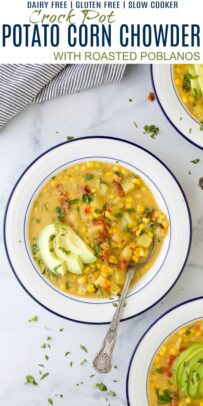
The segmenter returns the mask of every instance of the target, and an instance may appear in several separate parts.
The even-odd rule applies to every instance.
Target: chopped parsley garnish
[[[196,89],[198,88],[193,88],[192,91],[193,96],[197,97],[201,97],[202,96],[202,92],[200,88]]]
[[[118,171],[114,171],[114,175],[115,173],[118,177],[122,177],[123,176],[122,172]]]
[[[144,214],[148,217],[150,217],[152,215],[153,211],[153,209],[146,207],[144,211]]]
[[[63,221],[66,215],[66,212],[59,207],[57,207],[56,206],[55,211],[57,215],[57,219],[60,221]]]
[[[156,229],[157,227],[157,223],[154,221],[153,221],[149,223],[149,227],[153,229]]]
[[[94,199],[94,195],[93,193],[89,194],[87,193],[83,193],[82,197],[82,201],[85,203],[91,203]]]
[[[156,389],[155,391],[157,396],[158,404],[161,405],[169,403],[171,403],[172,397],[172,392],[170,390],[166,389],[162,391],[159,390],[161,389]]]
[[[129,208],[125,209],[127,212],[131,213],[135,212],[135,208]]]
[[[73,366],[73,362],[71,360],[69,364],[70,366],[71,368]]]
[[[97,214],[102,214],[102,210],[100,209],[96,209],[93,211]]]
[[[52,339],[52,337],[51,336],[47,336],[47,341],[53,340]]]
[[[189,336],[191,334],[191,330],[187,329],[185,333],[186,336]]]
[[[63,247],[59,246],[59,249],[64,253],[68,255],[70,254],[70,251]]]
[[[54,403],[52,399],[50,398],[48,398],[48,403],[52,405],[54,405]]]
[[[92,378],[96,376],[93,374],[89,376],[91,377],[89,378]]]
[[[54,267],[53,270],[54,272],[58,272],[57,271],[62,265],[60,263],[59,265]]]
[[[31,322],[37,322],[38,320],[38,316],[33,316],[32,318],[27,321]]]
[[[26,382],[24,383],[29,384],[38,385],[38,384],[33,376],[29,375],[27,375],[26,378]]]
[[[94,177],[94,175],[90,173],[86,173],[84,176],[86,181],[87,180],[88,181],[93,179]]]
[[[189,72],[185,74],[184,77],[183,84],[183,88],[186,92],[187,91],[191,90],[191,79],[197,79],[198,77],[198,75],[193,76],[193,74],[192,76]]]
[[[122,218],[123,214],[122,212],[118,212],[113,215],[117,218]]]
[[[49,377],[49,372],[47,372],[43,374],[40,379],[41,380],[45,379],[48,375]]]
[[[129,102],[132,103],[133,102],[132,98],[129,98]]]
[[[67,140],[69,141],[74,139],[74,136],[67,136]]]
[[[59,331],[62,332],[64,331],[64,328],[60,328]]]
[[[203,131],[203,125],[200,126],[200,131]]]
[[[44,366],[44,364],[38,364],[38,367],[39,365],[42,369]]]
[[[35,255],[39,252],[39,248],[37,244],[35,242],[32,246],[32,254]]]
[[[79,203],[80,201],[80,199],[79,199],[75,198],[77,199],[68,200],[70,201],[68,202],[70,205],[74,205]]]
[[[103,383],[98,383],[94,386],[96,387],[101,391],[107,391],[107,388],[105,384]]]
[[[49,360],[49,357],[46,353],[45,358],[45,360]]]
[[[69,355],[70,354],[72,353],[70,352],[65,352],[65,356]]]
[[[191,161],[190,162],[194,164],[198,164],[200,161],[200,159],[195,159]]]
[[[115,392],[111,390],[109,390],[108,393],[108,395],[110,395],[114,397],[116,396],[116,392]]]
[[[159,132],[159,128],[157,126],[153,125],[145,125],[144,128],[144,134],[150,134],[150,137],[153,139],[155,139],[157,135]]]
[[[95,245],[94,249],[97,256],[100,255],[100,254],[102,251],[101,247],[99,245]]]
[[[161,367],[159,368],[157,368],[156,371],[157,373],[162,374],[163,374],[163,368]]]
[[[81,350],[82,350],[87,353],[88,353],[88,352],[87,348],[83,345],[81,344],[80,346]]]
[[[83,366],[84,365],[88,362],[87,359],[83,359],[80,364]]]

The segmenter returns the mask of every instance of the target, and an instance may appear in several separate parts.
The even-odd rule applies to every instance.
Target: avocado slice
[[[200,398],[200,386],[201,378],[203,378],[203,343],[195,343],[190,346],[182,353],[179,356],[175,362],[173,370],[176,383],[178,387],[181,391],[184,396],[190,396],[194,399],[196,398]]]
[[[68,271],[72,273],[78,274],[82,274],[84,269],[84,266],[81,259],[79,255],[74,254],[69,251],[66,250],[63,246],[63,235],[60,234],[62,233],[57,233],[53,241],[54,252],[58,258],[65,262]]]
[[[201,85],[201,78],[199,73],[197,72],[196,65],[191,65],[189,69],[189,73],[191,74],[192,78],[190,79],[192,92],[195,95],[193,96],[201,97],[203,93],[203,77],[202,80],[202,88]],[[203,76],[203,71],[202,74]]]
[[[53,272],[59,274],[64,275],[66,268],[64,262],[64,261],[57,257],[54,251],[53,246],[53,240],[55,236],[56,232],[56,230],[54,224],[50,224],[50,225],[45,226],[41,232],[38,241],[38,245],[40,252],[41,257],[48,269]]]
[[[198,362],[198,363],[193,366],[190,372],[188,389],[189,395],[194,399],[199,399],[202,397],[200,392],[200,388],[199,388],[201,380],[203,379],[203,364]]]
[[[198,80],[198,84],[201,90],[201,94],[203,97],[203,64],[194,64],[196,65],[192,65],[194,66],[195,74],[198,75],[197,82]]]
[[[82,274],[84,269],[84,266],[81,259],[79,255],[73,254],[69,254],[66,259],[66,265],[69,272],[76,274]]]
[[[78,255],[79,255],[81,259],[84,264],[89,264],[94,262],[98,259],[95,255],[93,250],[80,238],[70,226],[66,225],[58,224],[57,222],[56,227],[61,236],[60,241],[60,246],[64,248],[64,250],[69,251],[73,254]]]

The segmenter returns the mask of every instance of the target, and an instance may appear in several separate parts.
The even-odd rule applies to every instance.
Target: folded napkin
[[[40,103],[62,95],[77,92],[103,84],[118,81],[122,79],[125,69],[125,65],[87,64],[66,65],[62,64],[58,65],[20,64],[0,65],[0,129],[14,116],[25,107],[33,103]]]

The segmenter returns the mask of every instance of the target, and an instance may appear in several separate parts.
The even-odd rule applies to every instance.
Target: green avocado
[[[38,245],[40,252],[41,257],[47,267],[50,271],[54,273],[58,273],[62,275],[64,275],[66,268],[64,262],[64,261],[57,257],[54,251],[53,244],[53,240],[55,236],[56,230],[54,224],[50,224],[50,225],[45,226],[41,232],[38,241]]]
[[[203,96],[203,64],[197,64],[193,65],[194,67],[195,73],[198,77],[197,79],[199,87],[200,87],[201,91],[201,95]]]
[[[60,233],[61,237],[60,242],[61,246],[67,251],[69,251],[75,255],[79,255],[81,259],[84,264],[89,264],[95,262],[97,259],[92,248],[87,245],[75,232],[70,226],[63,224],[56,223],[56,228]]]
[[[63,234],[62,236],[60,231],[59,234],[58,232],[53,240],[53,243],[54,251],[57,257],[61,260],[65,262],[68,271],[72,273],[78,274],[82,274],[84,269],[84,266],[81,259],[79,255],[74,254],[64,248],[63,243]]]
[[[189,69],[189,72],[191,76],[190,83],[191,81],[191,89],[194,96],[201,97],[203,93],[203,78],[202,81],[202,88],[201,85],[201,81],[200,72],[199,74],[196,68],[197,65],[191,65]]]
[[[194,399],[201,399],[203,392],[203,343],[194,343],[189,346],[186,350],[182,352],[176,360],[174,364],[173,371],[175,380],[178,387],[181,392],[184,396],[189,396]]]

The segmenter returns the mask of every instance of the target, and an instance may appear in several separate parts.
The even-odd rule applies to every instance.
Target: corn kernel
[[[113,167],[113,171],[120,171],[121,169],[122,168],[118,165],[114,165]]]
[[[132,183],[133,183],[139,186],[140,184],[141,186],[141,179],[137,178],[133,178],[135,179],[132,179]]]
[[[109,172],[106,172],[106,176],[110,176],[111,175],[111,171],[107,171]]]
[[[117,263],[117,260],[115,256],[113,255],[112,254],[109,258],[109,262],[115,264]]]
[[[136,248],[136,244],[133,242],[129,244],[130,248]]]
[[[102,264],[101,263],[97,263],[96,265],[97,269],[99,269],[100,271]]]
[[[142,204],[138,204],[140,205],[137,205],[137,210],[139,213],[143,213],[145,208],[144,207]]]
[[[133,202],[133,198],[131,197],[127,197],[126,200],[127,203],[132,203]]]
[[[94,162],[89,161],[89,162],[86,163],[86,165],[89,169],[90,168],[94,167]]]
[[[112,217],[111,213],[109,211],[105,211],[105,217],[111,219]]]
[[[105,271],[101,271],[101,275],[105,278],[109,277],[108,276],[108,273]]]
[[[61,284],[60,287],[61,290],[65,290],[66,289],[66,285],[65,284]]]
[[[133,262],[138,263],[139,261],[138,257],[135,255],[133,255],[132,258]]]
[[[131,203],[127,203],[126,205],[126,209],[131,209],[132,208],[132,204]]]
[[[93,284],[89,284],[87,287],[87,291],[90,293],[96,292],[95,291],[95,286]]]
[[[79,277],[78,282],[80,284],[85,284],[87,281],[87,276],[84,276],[80,278]]]
[[[170,351],[170,354],[173,355],[177,355],[177,349],[176,348],[172,348]]]
[[[192,401],[191,398],[187,397],[186,400],[186,404],[191,404]]]

